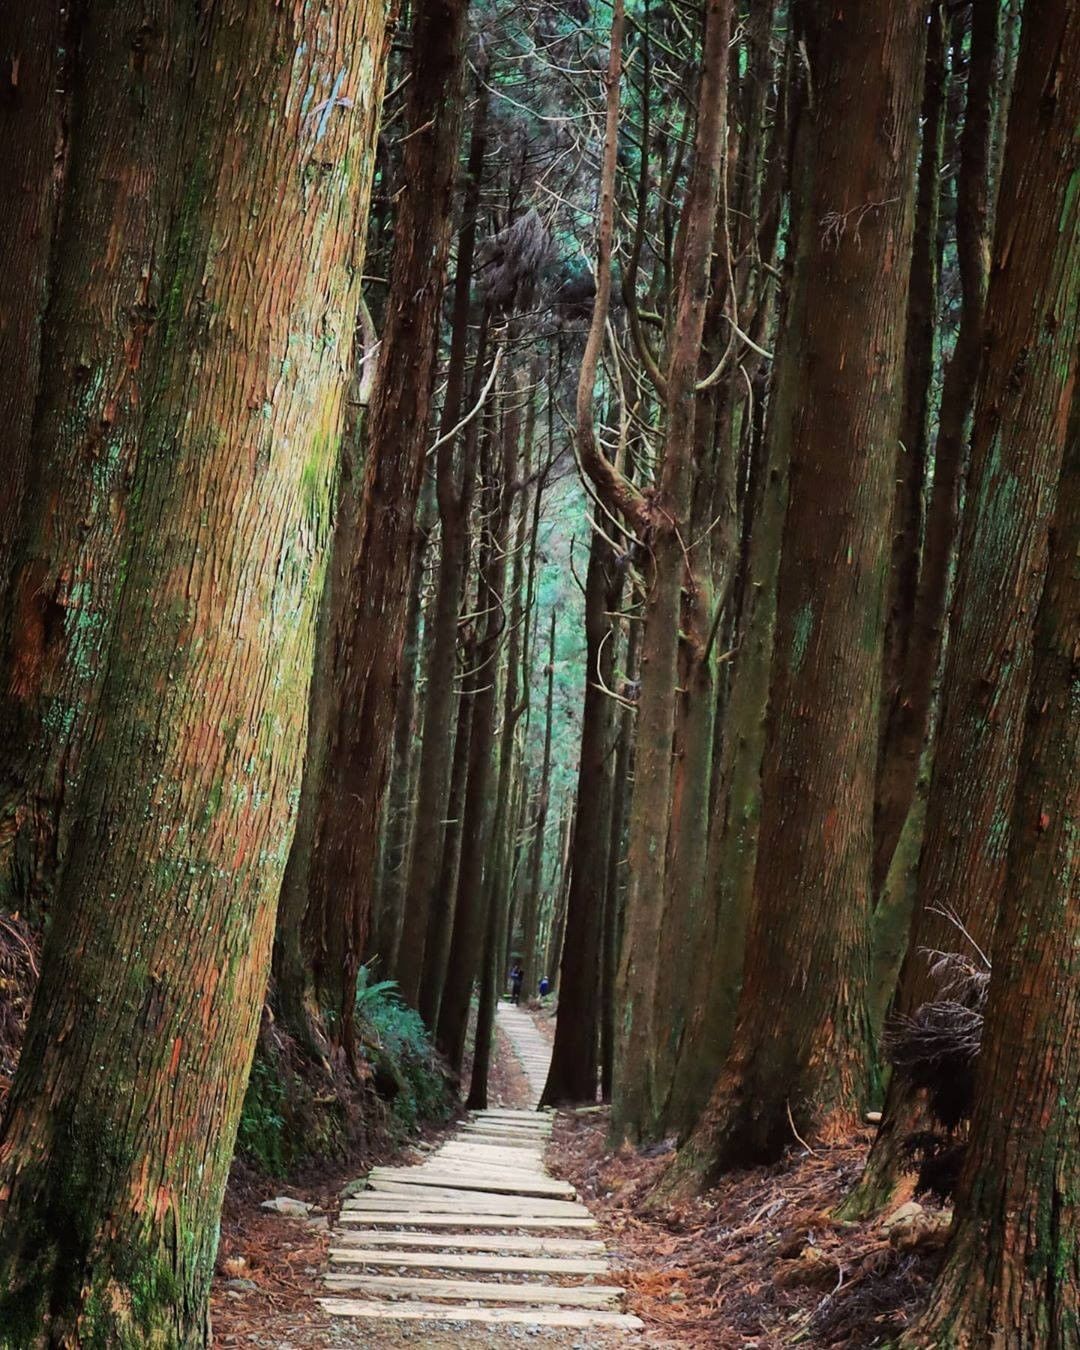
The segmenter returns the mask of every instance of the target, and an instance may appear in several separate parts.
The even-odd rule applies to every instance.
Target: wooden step
[[[500,1179],[493,1176],[486,1184],[481,1176],[456,1175],[449,1169],[430,1172],[419,1167],[397,1171],[377,1169],[370,1174],[368,1182],[373,1189],[383,1191],[421,1187],[447,1191],[473,1190],[495,1194],[525,1196],[552,1199],[573,1197],[577,1194],[571,1183],[543,1177],[532,1180]]]
[[[596,1229],[597,1223],[593,1217],[540,1217],[525,1215],[486,1214],[423,1210],[407,1211],[366,1211],[359,1212],[341,1212],[339,1222],[346,1225],[358,1225],[436,1229],[519,1229],[527,1231],[540,1230],[563,1232]]]
[[[617,1307],[623,1296],[623,1289],[613,1286],[562,1286],[394,1276],[354,1275],[331,1273],[327,1278],[326,1287],[335,1292],[354,1292],[387,1297],[404,1297],[497,1303],[524,1303],[538,1305],[561,1305],[575,1307]]]
[[[543,1257],[451,1252],[434,1253],[358,1248],[330,1248],[329,1259],[333,1265],[365,1265],[477,1271],[492,1273],[508,1273],[570,1275],[587,1275],[607,1272],[607,1260],[593,1257]]]
[[[457,1307],[437,1303],[403,1302],[384,1302],[338,1298],[322,1298],[317,1301],[329,1315],[370,1320],[388,1320],[446,1322],[468,1322],[490,1325],[529,1325],[571,1329],[597,1327],[627,1330],[640,1330],[644,1325],[640,1319],[631,1315],[603,1310],[569,1309],[525,1309]]]
[[[571,1201],[534,1199],[531,1203],[527,1197],[467,1191],[440,1191],[430,1188],[409,1186],[363,1193],[343,1203],[342,1213],[388,1210],[493,1214],[554,1218],[569,1218],[588,1217],[589,1211],[579,1203]]]
[[[472,1235],[406,1232],[400,1233],[366,1230],[335,1232],[334,1239],[335,1244],[405,1249],[418,1248],[433,1250],[466,1250],[541,1255],[582,1255],[604,1254],[604,1242],[596,1240],[504,1234]]]

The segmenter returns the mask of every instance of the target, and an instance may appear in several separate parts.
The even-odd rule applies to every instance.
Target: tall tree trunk
[[[968,429],[984,337],[984,315],[989,266],[991,204],[990,159],[999,17],[997,5],[972,5],[972,42],[964,126],[961,134],[956,226],[963,304],[955,349],[946,371],[939,416],[932,487],[919,580],[911,617],[911,629],[898,689],[892,699],[884,735],[877,804],[874,875],[875,895],[882,887],[913,799],[930,722],[935,684],[938,675],[955,544]]]
[[[921,120],[922,140],[918,176],[903,378],[903,400],[900,424],[900,453],[895,488],[882,695],[882,760],[888,762],[889,741],[886,733],[894,716],[916,606],[923,520],[923,492],[927,474],[931,405],[941,265],[940,188],[943,167],[948,84],[948,27],[943,5],[935,3],[930,14]],[[876,898],[883,882],[881,857],[889,844],[876,852],[874,892]]]
[[[546,1106],[575,1102],[595,1103],[597,1093],[602,942],[607,872],[607,850],[610,817],[612,710],[610,695],[614,665],[608,609],[614,563],[611,546],[595,531],[591,540],[585,590],[586,666],[574,832],[567,900],[565,936],[559,975],[559,1011],[551,1063],[541,1102]]]
[[[181,154],[168,166],[176,217],[160,258],[163,297],[138,431],[140,470],[130,501],[130,546],[75,814],[72,844],[42,962],[42,975],[0,1139],[0,1322],[11,1344],[204,1347],[220,1210],[265,985],[277,894],[291,835],[303,747],[315,610],[325,564],[331,488],[359,288],[356,241],[366,209],[385,56],[385,10],[360,0],[332,8],[269,7],[224,0],[205,15],[196,43],[170,52],[186,84],[170,110],[183,127]],[[121,52],[94,73],[117,97],[132,55],[128,33]],[[341,101],[311,113],[303,93],[322,79]],[[281,242],[286,236],[298,262],[283,269]]]
[[[791,1119],[803,1134],[843,1129],[856,1120],[867,1094],[872,1055],[866,1016],[873,808],[885,591],[912,224],[914,137],[922,65],[923,13],[913,0],[883,14],[838,9],[828,0],[811,0],[796,11],[814,93],[802,108],[794,153],[792,199],[797,208],[793,294],[777,359],[786,387],[777,405],[792,416],[771,433],[790,440],[790,487],[781,557],[754,901],[737,1022],[729,1057],[706,1112],[682,1151],[669,1183],[676,1189],[695,1187],[728,1166],[776,1159],[791,1139]]]
[[[436,1043],[456,1073],[460,1073],[463,1060],[471,994],[482,955],[487,915],[484,868],[492,833],[488,793],[491,772],[497,686],[497,656],[505,625],[503,606],[508,551],[508,531],[513,495],[518,433],[516,413],[509,409],[500,432],[502,453],[500,469],[488,478],[494,502],[481,568],[482,580],[476,610],[486,616],[474,666],[461,697],[473,699],[467,782],[462,822],[461,853],[455,900],[453,928],[436,1029]]]
[[[486,880],[488,910],[480,969],[480,987],[468,1108],[485,1110],[496,1005],[502,978],[502,962],[512,883],[513,839],[517,815],[511,810],[514,781],[516,728],[527,707],[527,678],[522,698],[522,667],[528,664],[526,636],[527,613],[524,586],[526,540],[529,521],[528,492],[522,492],[513,548],[513,562],[508,619],[507,657],[503,691],[503,712],[498,751],[498,772]],[[527,415],[523,461],[524,479],[529,481],[534,404]],[[517,439],[520,414],[516,410],[508,414],[507,435]],[[522,393],[516,381],[510,396],[517,403]]]
[[[436,967],[427,959],[428,932],[434,925],[433,946],[441,956],[448,924],[440,929],[435,913],[447,914],[450,898],[436,890],[450,787],[458,619],[468,560],[469,520],[475,474],[478,427],[476,418],[466,427],[458,477],[454,465],[455,437],[449,435],[460,421],[465,383],[473,267],[487,137],[488,90],[482,75],[476,92],[457,256],[449,361],[436,464],[437,496],[441,530],[440,555],[430,621],[433,630],[425,670],[425,721],[421,745],[413,844],[404,896],[406,942],[396,963],[397,977],[403,998],[419,1007],[428,1025],[433,1025],[438,1010]],[[472,385],[475,402],[481,392],[485,369],[487,323],[485,318],[478,340]]]
[[[574,808],[570,807],[565,810],[560,831],[561,845],[553,879],[550,910],[550,922],[544,946],[544,973],[548,975],[552,991],[558,991],[564,942],[569,890],[572,883],[572,856],[576,825]]]
[[[410,565],[413,523],[428,439],[442,292],[449,247],[452,197],[457,158],[466,29],[466,0],[422,0],[414,10],[408,124],[404,155],[405,186],[396,223],[389,298],[367,424],[368,447],[356,543],[346,587],[345,614],[334,672],[335,710],[322,781],[317,785],[316,842],[310,875],[311,903],[321,917],[324,936],[316,980],[338,1013],[347,1055],[355,1060],[353,1021],[357,971],[366,940],[405,624],[404,594]]]
[[[975,1109],[948,1252],[928,1309],[905,1340],[910,1345],[1064,1350],[1080,1341],[1080,1222],[1075,1185],[1078,1146],[1075,1106],[1080,1090],[1080,745],[1080,700],[1077,696],[1078,638],[1080,631],[1080,397],[1074,387],[1072,424],[1053,528],[1050,561],[1035,634],[1033,675],[1014,811],[1003,904],[993,949],[993,968],[980,1050]],[[1042,42],[1062,39],[1059,79],[1080,60],[1079,24],[1062,34],[1062,6],[1054,6],[1057,22],[1038,34]],[[1059,220],[1063,231],[1080,229],[1076,208]],[[1059,167],[1053,208],[1062,206],[1062,173]],[[1075,147],[1071,157],[1074,183],[1078,168]],[[1080,109],[1073,98],[1073,127]],[[1037,197],[1026,206],[1034,214]]]
[[[1014,788],[1030,674],[1030,629],[1045,576],[1048,522],[1053,511],[1078,342],[1080,242],[1075,191],[1064,165],[1075,165],[1076,87],[1062,41],[1077,42],[1078,21],[1074,8],[1057,0],[1027,19],[1008,137],[985,318],[986,348],[976,404],[964,521],[914,921],[898,997],[899,1011],[910,1012],[934,992],[924,951],[948,949],[958,938],[946,915],[956,915],[982,950],[989,950],[1003,891]],[[921,1100],[894,1077],[864,1177],[847,1206],[855,1214],[886,1204],[904,1168],[904,1142],[921,1120]]]
[[[425,556],[433,524],[434,506],[429,489],[423,489],[419,516],[414,536],[404,640],[394,728],[392,769],[383,825],[384,836],[377,897],[376,916],[368,955],[377,957],[385,974],[395,969],[397,950],[403,926],[404,891],[409,857],[410,827],[413,818],[411,793],[415,777],[414,748],[417,720],[427,713],[424,703],[418,703],[417,691],[420,662],[420,632],[423,603]]]
[[[617,963],[623,928],[625,892],[625,843],[627,808],[631,787],[631,767],[633,759],[634,708],[625,704],[619,714],[611,789],[611,814],[608,842],[608,864],[604,908],[601,1005],[600,1052],[601,1098],[609,1103],[613,1092],[617,998]],[[632,622],[626,643],[625,664],[626,683],[630,684],[636,679],[641,625]]]

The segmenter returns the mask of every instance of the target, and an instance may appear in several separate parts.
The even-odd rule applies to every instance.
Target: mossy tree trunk
[[[1080,704],[1077,694],[1080,645],[1080,397],[1074,391],[1072,424],[1051,536],[1051,556],[1034,640],[1034,665],[1014,811],[1004,899],[993,948],[993,968],[981,1044],[974,1113],[948,1251],[929,1306],[905,1341],[910,1346],[1064,1350],[1080,1342],[1080,1210],[1077,1198],[1077,1101],[1080,1095]],[[1080,59],[1076,21],[1062,45],[1061,76]],[[1065,205],[1061,229],[1080,230],[1076,208]],[[1080,110],[1073,99],[1072,126]],[[1074,149],[1071,174],[1079,172]]]
[[[983,342],[986,292],[989,275],[991,210],[991,146],[996,90],[995,77],[999,30],[998,5],[973,5],[971,42],[964,123],[960,138],[956,212],[957,251],[962,291],[961,321],[953,354],[945,372],[934,453],[934,468],[918,581],[904,621],[908,636],[892,665],[898,676],[895,687],[886,687],[875,830],[874,894],[883,886],[913,800],[929,729],[939,671],[952,570],[954,565],[966,446]],[[909,362],[907,393],[908,405],[914,392]],[[904,411],[907,424],[917,414],[908,406]],[[962,40],[961,25],[956,24],[956,43]],[[910,588],[910,578],[900,583],[903,590]]]
[[[166,2],[151,23],[142,4],[118,2],[71,18],[61,32],[47,5],[14,4],[4,20],[22,45],[4,56],[16,78],[9,152],[20,212],[8,229],[24,229],[9,278],[18,282],[17,302],[4,310],[5,370],[11,422],[10,498],[0,511],[16,528],[11,544],[5,668],[0,673],[1,754],[0,893],[13,907],[47,912],[64,846],[70,800],[77,788],[87,723],[96,702],[119,588],[128,496],[141,454],[141,411],[152,394],[161,318],[172,302],[165,267],[190,59],[196,40],[194,16],[181,5]],[[46,255],[53,238],[51,190],[32,180],[38,172],[50,174],[59,148],[63,182],[51,262]],[[53,90],[64,85],[64,143]],[[69,43],[68,60],[55,46]]]
[[[1063,447],[1069,381],[1075,371],[1080,243],[1076,212],[1076,180],[1068,177],[1071,128],[1075,128],[1072,70],[1058,50],[1063,39],[1076,39],[1076,19],[1064,4],[1051,4],[1027,24],[1010,121],[985,315],[986,346],[973,423],[970,470],[945,673],[914,919],[898,996],[899,1011],[909,1012],[935,993],[924,950],[953,950],[964,941],[946,915],[953,913],[982,951],[989,951],[1003,893],[1015,780],[1030,676],[1030,630],[1045,575],[1048,522],[1053,511]],[[887,1095],[883,1120],[860,1185],[846,1204],[852,1214],[887,1204],[903,1171],[904,1140],[921,1122],[921,1099],[894,1077]]]
[[[384,7],[361,0],[328,8],[304,3],[267,7],[226,0],[204,14],[197,41],[170,50],[185,86],[171,109],[182,129],[169,171],[173,223],[159,255],[162,300],[144,351],[146,400],[124,425],[138,447],[138,471],[128,502],[128,540],[102,692],[86,747],[70,851],[42,961],[42,975],[0,1138],[0,1338],[12,1346],[204,1347],[220,1209],[265,986],[277,895],[294,823],[317,603],[329,534],[330,498],[359,291],[356,239],[366,213],[386,47]],[[119,103],[132,48],[128,40],[97,73]],[[167,47],[179,37],[170,27],[150,36]],[[283,240],[296,262],[282,266]]]
[[[729,1166],[777,1159],[791,1138],[791,1118],[803,1134],[846,1128],[856,1118],[867,1095],[872,1062],[866,1015],[873,804],[885,594],[911,238],[915,138],[924,30],[922,6],[911,1],[882,12],[857,11],[820,0],[795,11],[814,86],[800,110],[793,161],[794,288],[777,357],[782,386],[770,433],[790,442],[790,484],[781,556],[754,899],[737,1021],[728,1060],[702,1119],[682,1150],[670,1181],[673,1188],[694,1188]]]

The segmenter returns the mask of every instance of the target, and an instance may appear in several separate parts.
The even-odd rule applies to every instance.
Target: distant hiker
[[[542,1000],[548,993],[550,989],[550,983],[548,977],[545,975],[541,977],[539,985],[539,995]]]
[[[511,1001],[514,1004],[519,1004],[520,1000],[523,982],[523,970],[519,964],[515,964],[510,973]]]

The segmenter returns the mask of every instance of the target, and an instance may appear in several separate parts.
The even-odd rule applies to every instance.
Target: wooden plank
[[[594,1257],[543,1257],[477,1253],[445,1252],[391,1251],[380,1249],[330,1248],[329,1259],[333,1265],[363,1265],[480,1271],[491,1273],[506,1273],[572,1275],[585,1275],[603,1273],[608,1270],[608,1261]]]
[[[568,1309],[526,1309],[455,1307],[436,1303],[398,1303],[323,1297],[317,1301],[329,1315],[370,1320],[428,1321],[457,1323],[470,1322],[491,1325],[532,1325],[571,1329],[597,1327],[627,1330],[641,1330],[644,1325],[640,1319],[632,1315],[602,1310]]]
[[[598,1225],[592,1217],[547,1218],[523,1215],[513,1216],[494,1213],[481,1214],[477,1213],[433,1212],[429,1211],[377,1211],[341,1212],[339,1222],[346,1225],[365,1224],[371,1227],[378,1226],[435,1229],[463,1228],[476,1229],[509,1229],[557,1231],[578,1231],[595,1229]]]
[[[493,1178],[486,1182],[481,1175],[456,1175],[450,1169],[429,1172],[419,1167],[398,1172],[376,1169],[367,1178],[372,1189],[381,1190],[422,1187],[454,1191],[471,1190],[504,1195],[533,1196],[550,1199],[575,1197],[576,1191],[570,1183],[543,1177],[527,1180]]]
[[[391,1189],[363,1193],[343,1203],[343,1211],[384,1210],[423,1210],[429,1212],[448,1212],[516,1215],[555,1218],[588,1216],[589,1210],[574,1201],[530,1199],[525,1197],[477,1192],[437,1191],[433,1188],[413,1187]]]
[[[355,1292],[386,1297],[404,1297],[499,1303],[524,1303],[536,1305],[560,1305],[582,1307],[615,1307],[621,1302],[624,1291],[616,1286],[565,1286],[394,1276],[354,1275],[331,1273],[327,1278],[326,1287],[335,1292]]]
[[[604,1243],[597,1240],[505,1234],[449,1234],[361,1230],[336,1233],[334,1239],[335,1243],[372,1247],[417,1248],[436,1250],[468,1250],[540,1255],[590,1255],[605,1252]]]

